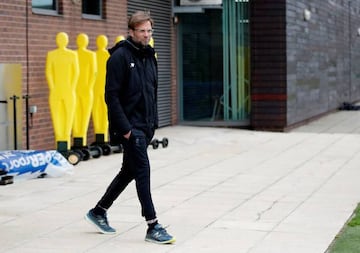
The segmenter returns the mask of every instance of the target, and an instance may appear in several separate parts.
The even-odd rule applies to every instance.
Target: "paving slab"
[[[0,186],[0,252],[13,253],[115,252],[188,253],[216,252],[257,253],[324,253],[344,224],[349,218],[360,199],[360,169],[360,111],[340,111],[326,116],[285,133],[254,131],[241,129],[179,126],[164,127],[157,131],[156,138],[168,137],[169,147],[148,150],[152,169],[152,193],[160,222],[168,226],[168,231],[176,236],[177,242],[172,245],[156,245],[144,241],[146,226],[141,215],[135,187],[133,182],[115,202],[108,214],[109,222],[119,232],[114,235],[101,235],[82,217],[97,201],[121,166],[122,153],[81,162],[75,166],[73,174],[58,178],[46,178],[17,181],[12,185]]]

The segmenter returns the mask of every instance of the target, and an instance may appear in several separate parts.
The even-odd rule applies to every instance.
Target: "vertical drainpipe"
[[[352,31],[351,14],[351,0],[349,0],[348,3],[348,13],[349,31],[349,43],[348,41],[349,45],[349,101],[351,104],[352,100],[352,42],[351,44],[352,36]]]
[[[26,31],[25,30],[26,41],[25,39],[26,47],[26,93],[25,97],[26,101],[26,147],[28,151],[30,146],[29,139],[29,108],[28,104],[29,94],[29,30],[29,21],[28,12],[29,0],[26,0],[26,6],[25,11],[26,23],[25,27]]]

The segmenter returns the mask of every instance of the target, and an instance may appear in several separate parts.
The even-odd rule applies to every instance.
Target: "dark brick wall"
[[[275,130],[282,129],[286,124],[286,52],[286,5],[285,0],[275,0],[271,1],[261,0],[250,1],[251,58],[251,127],[258,130],[265,129],[270,130]]]
[[[356,32],[360,25],[360,1],[327,0],[329,1],[306,0],[293,1],[287,0],[251,0],[251,93],[252,105],[251,125],[254,129],[283,130],[336,109],[344,102],[360,101],[360,38]],[[304,20],[304,9],[311,11],[311,18],[308,22]]]
[[[360,100],[359,58],[360,48],[357,30],[360,26],[359,12],[360,8],[360,1],[354,1],[330,0],[329,1],[301,0],[299,1],[287,1],[287,72],[288,76],[287,83],[287,126],[291,125],[336,109],[344,102],[353,102]],[[303,13],[305,9],[311,11],[311,19],[305,22]]]

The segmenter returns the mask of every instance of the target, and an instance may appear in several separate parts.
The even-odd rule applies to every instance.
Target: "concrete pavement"
[[[59,178],[49,178],[28,180],[0,187],[0,252],[13,253],[78,253],[82,252],[161,253],[203,253],[233,252],[240,253],[323,253],[349,218],[360,199],[360,111],[340,111],[286,133],[260,132],[235,129],[178,126],[162,128],[157,131],[156,138],[169,137],[169,148],[149,149],[152,168],[152,192],[160,223],[170,226],[166,229],[177,237],[175,245],[156,245],[144,241],[146,225],[141,216],[134,183],[130,185],[114,204],[108,214],[110,224],[119,231],[116,235],[103,235],[98,233],[82,217],[94,205],[118,170],[121,163],[122,153],[82,162],[75,166],[73,175]]]

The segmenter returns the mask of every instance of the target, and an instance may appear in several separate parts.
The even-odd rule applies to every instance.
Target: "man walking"
[[[103,234],[113,234],[117,231],[109,225],[106,213],[116,199],[131,181],[135,180],[137,193],[141,206],[142,214],[148,225],[145,240],[157,243],[166,244],[175,242],[175,238],[169,234],[158,222],[151,194],[150,183],[150,165],[147,152],[147,148],[158,126],[157,105],[157,63],[154,49],[148,45],[153,33],[153,21],[148,12],[138,11],[130,17],[128,23],[129,35],[127,39],[118,43],[109,51],[111,55],[107,63],[105,95],[108,111],[110,127],[110,136],[112,141],[117,140],[123,144],[123,162],[121,170],[115,177],[108,187],[105,193],[95,206],[86,214],[85,219],[94,225]]]

